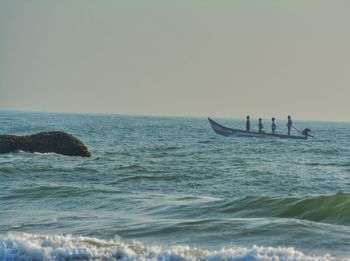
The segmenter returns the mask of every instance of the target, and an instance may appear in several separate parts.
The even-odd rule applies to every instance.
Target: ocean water
[[[305,122],[295,121],[295,125],[301,129],[308,126],[317,138],[304,141],[267,138],[245,138],[223,137],[213,132],[206,118],[142,117],[133,116],[0,112],[0,133],[23,135],[45,131],[60,130],[73,134],[84,142],[92,153],[92,158],[70,157],[50,153],[46,154],[19,152],[0,155],[0,260],[350,260],[350,123]],[[232,127],[244,128],[244,120],[216,119],[220,123]],[[279,133],[285,132],[282,121],[277,121]]]

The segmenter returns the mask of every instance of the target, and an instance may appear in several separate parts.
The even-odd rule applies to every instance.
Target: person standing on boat
[[[290,136],[291,128],[293,123],[292,122],[291,117],[292,116],[288,115],[288,121],[286,125],[288,128],[288,136]]]
[[[275,119],[273,116],[272,121],[271,127],[272,129],[272,134],[275,134],[275,131],[277,127],[275,123]]]
[[[246,122],[246,131],[250,132],[250,116],[247,116],[246,119],[247,119]]]
[[[263,127],[262,120],[263,119],[259,118],[259,123],[258,128],[259,126],[259,132],[262,132]]]

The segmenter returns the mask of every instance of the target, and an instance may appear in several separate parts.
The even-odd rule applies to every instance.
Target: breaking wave
[[[317,261],[326,260],[338,260],[328,254],[320,256],[309,256],[293,248],[271,247],[253,246],[249,248],[243,247],[230,247],[217,250],[201,249],[184,245],[166,246],[152,245],[147,245],[137,242],[129,244],[120,242],[119,240],[104,240],[88,237],[65,235],[47,235],[11,232],[0,237],[0,260],[35,260],[39,261],[50,260],[150,260],[229,260],[262,260],[266,261],[273,260],[313,260]]]

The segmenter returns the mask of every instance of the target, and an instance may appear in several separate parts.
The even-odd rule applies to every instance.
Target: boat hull
[[[209,121],[213,130],[218,134],[224,136],[230,136],[251,137],[273,137],[285,139],[302,139],[304,140],[308,138],[304,136],[295,136],[291,135],[291,136],[280,134],[276,134],[261,132],[251,132],[238,129],[230,128],[224,126],[216,122],[209,118],[208,119]]]

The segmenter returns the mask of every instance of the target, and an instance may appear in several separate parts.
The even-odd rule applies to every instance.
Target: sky
[[[283,119],[290,114],[294,119],[315,120],[350,121],[350,14],[350,1],[294,0],[240,0],[123,0],[0,0],[0,110],[154,115],[242,118],[246,116],[268,118],[274,117]]]

